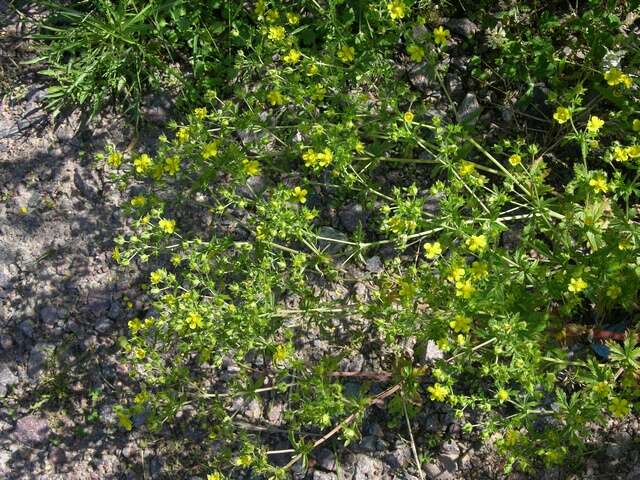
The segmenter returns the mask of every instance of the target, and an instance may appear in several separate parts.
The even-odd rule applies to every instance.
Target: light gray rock
[[[96,323],[95,327],[96,331],[103,334],[108,332],[112,329],[113,325],[113,323],[110,319],[106,318],[102,318]]]
[[[337,477],[335,473],[316,470],[317,471],[314,471],[312,479],[315,480],[337,480]]]
[[[4,474],[9,473],[10,469],[10,465],[9,464],[11,460],[12,455],[10,451],[4,450],[0,450],[0,474]]]
[[[0,398],[5,397],[7,393],[9,387],[17,383],[19,378],[5,365],[0,368]]]
[[[460,449],[454,441],[451,440],[442,445],[442,453],[438,455],[438,460],[443,466],[443,467],[447,472],[452,473],[456,472],[458,469],[458,465],[457,461],[460,456]]]
[[[384,464],[381,460],[369,456],[364,454],[356,454],[353,461],[354,469],[353,480],[377,480],[383,478]]]
[[[396,447],[393,451],[387,454],[385,458],[386,463],[393,469],[398,469],[404,467],[410,463],[412,458],[411,448],[407,445],[401,445]]]
[[[249,177],[245,185],[238,187],[237,191],[238,195],[248,199],[255,199],[261,196],[268,186],[268,182],[267,178],[261,175]]]
[[[453,474],[447,471],[435,462],[431,462],[423,466],[424,471],[426,475],[429,480],[452,480],[455,478]]]
[[[349,240],[346,234],[340,232],[329,226],[321,226],[318,231],[318,236],[332,240],[318,240],[318,247],[320,250],[332,255],[340,253],[346,246],[346,244],[340,242],[345,242]]]
[[[31,381],[37,381],[46,366],[47,361],[52,354],[55,348],[53,345],[46,343],[39,343],[31,349],[28,361],[27,374]]]
[[[243,415],[250,419],[256,420],[262,418],[263,413],[262,408],[260,401],[256,399],[252,399],[248,404],[246,404],[243,411]]]
[[[278,425],[282,424],[283,420],[283,416],[284,406],[282,402],[277,401],[270,404],[267,413],[267,419],[271,424]]]
[[[416,349],[418,356],[418,361],[422,364],[433,362],[435,360],[444,358],[444,354],[438,347],[435,341],[429,340],[424,344],[419,345]]]
[[[461,102],[459,106],[457,114],[459,119],[461,123],[475,124],[479,117],[481,112],[481,108],[476,95],[473,93],[467,93],[464,98]]]
[[[21,418],[17,421],[14,433],[14,436],[17,441],[31,446],[37,446],[47,441],[50,435],[50,431],[47,420],[45,418],[34,415],[28,415]]]
[[[373,256],[366,260],[366,265],[365,265],[367,270],[372,273],[378,273],[382,271],[384,267],[382,262],[379,256],[375,255],[377,256]]]

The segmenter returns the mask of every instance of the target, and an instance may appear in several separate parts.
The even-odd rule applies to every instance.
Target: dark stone
[[[347,231],[352,233],[359,228],[364,228],[366,224],[366,213],[362,205],[355,203],[344,206],[340,209],[338,214],[342,224]]]
[[[40,320],[46,324],[50,325],[55,324],[59,317],[59,312],[55,307],[51,306],[45,306],[40,310],[39,314]]]
[[[468,39],[472,38],[479,30],[478,26],[473,22],[466,18],[461,18],[459,19],[451,19],[447,22],[447,26],[455,33]]]
[[[316,452],[315,456],[318,462],[318,465],[323,469],[329,471],[334,471],[336,468],[336,458],[333,452],[326,448],[321,448]]]
[[[53,447],[49,453],[49,459],[53,464],[58,466],[67,463],[67,458],[65,450],[59,447]]]

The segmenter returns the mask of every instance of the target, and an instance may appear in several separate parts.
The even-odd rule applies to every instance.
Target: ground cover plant
[[[286,2],[262,1],[241,7],[246,26],[231,34],[242,37],[242,48],[230,49],[233,82],[203,95],[200,104],[160,142],[157,151],[133,153],[109,149],[101,158],[112,167],[114,179],[133,196],[124,209],[131,216],[130,230],[117,239],[112,258],[125,267],[135,261],[150,266],[148,292],[155,301],[149,315],[132,318],[121,348],[141,389],[118,413],[122,428],[132,429],[134,417],[144,415],[144,427],[153,433],[172,423],[188,405],[214,446],[202,465],[212,479],[243,476],[287,479],[293,466],[306,463],[313,449],[328,442],[354,443],[366,412],[384,406],[390,428],[412,429],[419,410],[435,402],[449,407],[468,434],[492,440],[505,459],[506,472],[581,462],[595,425],[632,414],[638,406],[640,368],[637,303],[640,269],[638,215],[640,136],[638,15],[624,2],[488,2],[457,6],[442,2],[303,0]],[[280,430],[289,447],[274,448],[271,436],[237,421],[238,399],[284,405]],[[476,96],[455,91],[456,56],[465,54],[464,72],[473,85],[488,92],[482,112]],[[420,466],[430,439],[411,436],[415,463]],[[356,352],[367,352],[370,363],[354,372],[343,365]],[[349,227],[338,231],[334,211],[351,212]],[[472,25],[446,20],[464,15],[474,19]],[[310,338],[324,345],[320,355],[309,343]]]

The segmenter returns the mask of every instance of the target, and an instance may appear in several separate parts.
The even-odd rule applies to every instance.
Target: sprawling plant
[[[148,429],[157,430],[190,404],[218,446],[208,465],[218,473],[240,468],[278,477],[330,437],[353,441],[367,407],[386,401],[390,414],[406,421],[426,403],[437,402],[451,409],[467,431],[495,438],[510,468],[560,463],[585,448],[592,425],[629,414],[638,400],[640,368],[637,303],[640,270],[638,213],[640,132],[638,37],[627,33],[626,9],[594,2],[576,11],[530,11],[529,24],[517,38],[513,25],[521,11],[488,11],[478,20],[485,29],[486,57],[470,58],[475,82],[504,96],[516,91],[525,99],[516,105],[517,126],[495,129],[490,117],[461,114],[449,98],[446,79],[455,42],[433,6],[407,1],[355,1],[258,1],[250,15],[256,34],[246,48],[235,52],[236,79],[228,92],[210,92],[171,139],[162,137],[157,152],[126,155],[111,148],[104,156],[122,187],[131,189],[131,232],[117,239],[113,257],[123,266],[135,261],[162,264],[150,273],[148,289],[154,300],[153,314],[129,321],[130,336],[122,343],[141,388],[133,403],[119,412],[122,425],[131,429],[131,415],[145,410]],[[290,462],[275,467],[261,435],[235,420],[238,398],[286,402],[283,424],[290,434]],[[361,213],[350,232],[336,231],[333,212],[346,204],[357,205]],[[343,372],[340,361],[359,351],[375,352],[378,361],[359,372]],[[533,82],[549,77],[545,103],[532,113]],[[415,88],[417,74],[439,97],[432,100]],[[578,57],[566,60],[555,42],[568,42]],[[438,354],[425,357],[418,352],[436,346]],[[356,393],[344,380],[360,379]]]

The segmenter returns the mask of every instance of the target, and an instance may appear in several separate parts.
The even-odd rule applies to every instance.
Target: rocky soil
[[[118,270],[110,258],[113,237],[125,226],[117,208],[123,199],[94,157],[108,141],[126,148],[133,134],[123,119],[106,113],[86,126],[76,114],[54,122],[43,108],[42,100],[46,86],[41,78],[16,64],[29,53],[24,20],[4,0],[0,0],[0,233],[0,477],[8,479],[123,479],[194,478],[201,473],[197,452],[209,441],[188,424],[188,412],[184,412],[185,426],[150,437],[140,427],[127,432],[118,427],[114,407],[130,394],[127,371],[118,354],[117,339],[126,333],[126,320],[149,307],[138,286],[140,274],[134,269]],[[383,409],[374,406],[365,420],[362,441],[346,448],[330,443],[315,452],[308,469],[294,468],[293,478],[316,480],[418,479],[406,428],[388,429]],[[432,456],[422,464],[425,479],[501,478],[502,463],[493,453],[489,442],[463,435],[451,412],[426,407],[413,421],[414,434],[421,443],[433,440]],[[540,472],[535,478],[613,478],[640,479],[639,421],[635,418],[623,424],[613,422],[592,441],[593,453],[581,471],[570,475],[562,469]],[[266,418],[271,423],[278,423],[278,406],[265,408],[254,402],[239,402],[240,417],[250,423]],[[461,79],[453,76],[449,80],[460,104],[459,115],[466,118],[478,110],[477,94],[467,91]],[[363,220],[356,204],[339,211],[340,224],[348,231]],[[344,370],[356,371],[372,361],[356,354]],[[152,106],[148,118],[156,123],[168,120],[165,110]],[[157,136],[159,127],[149,126],[141,133],[139,145]],[[378,256],[366,263],[370,273],[382,268]],[[463,33],[476,27],[467,20],[456,27]],[[366,285],[361,284],[356,294],[366,295]],[[134,417],[137,428],[145,419]],[[514,474],[508,478],[531,478]]]

